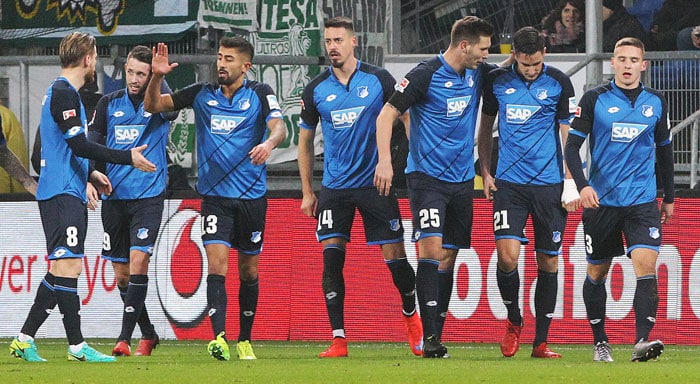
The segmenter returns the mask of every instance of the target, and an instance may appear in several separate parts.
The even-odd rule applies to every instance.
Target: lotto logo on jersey
[[[519,105],[512,104],[507,104],[506,109],[506,117],[507,123],[512,124],[524,124],[536,113],[543,107],[539,106]]]
[[[358,107],[340,110],[330,112],[333,123],[334,129],[344,129],[351,128],[356,120],[365,108],[365,106]]]
[[[245,117],[235,116],[212,115],[210,120],[211,132],[213,134],[226,135],[230,134],[233,130],[245,120]]]
[[[466,108],[469,104],[471,99],[471,95],[465,96],[454,98],[447,98],[447,117],[456,117],[461,116]]]
[[[648,126],[643,124],[619,123],[613,123],[612,127],[611,140],[617,142],[631,142],[643,132]]]
[[[128,145],[134,143],[139,137],[141,133],[145,127],[144,125],[117,125],[114,129],[115,140],[116,144]]]

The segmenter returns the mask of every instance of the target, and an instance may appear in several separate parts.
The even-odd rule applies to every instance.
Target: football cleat
[[[67,354],[67,359],[71,361],[96,362],[113,362],[117,359],[113,356],[106,355],[96,350],[91,347],[86,343],[84,343],[80,351],[76,353],[71,352],[70,348],[68,349]]]
[[[412,316],[403,316],[403,321],[405,326],[407,330],[408,338],[409,345],[413,354],[416,356],[422,356],[423,348],[423,333],[421,320],[416,311]]]
[[[631,361],[636,362],[643,362],[654,359],[655,361],[661,355],[664,349],[664,344],[659,340],[649,341],[642,339],[634,345],[634,351],[632,356]]]
[[[47,360],[42,358],[39,354],[36,346],[33,340],[30,340],[26,342],[21,342],[18,338],[14,338],[9,347],[10,354],[15,357],[22,359],[29,362],[46,362]]]
[[[436,335],[432,335],[424,340],[423,347],[422,356],[425,358],[449,358],[449,354],[447,353],[447,349],[438,339]]]
[[[519,339],[522,329],[522,324],[519,326],[514,325],[507,319],[507,325],[506,332],[503,337],[500,344],[501,351],[504,357],[510,357],[514,356],[519,349]]]
[[[335,337],[332,341],[331,345],[324,351],[319,354],[319,358],[328,358],[347,357],[348,355],[347,339],[340,337]]]
[[[607,341],[602,341],[594,344],[593,355],[593,361],[598,362],[613,362],[612,351],[611,347]]]
[[[239,341],[236,347],[238,356],[240,360],[253,360],[257,359],[253,351],[252,346],[249,340]]]
[[[112,355],[115,356],[131,356],[131,351],[130,346],[126,341],[122,340],[121,340],[116,343],[116,344],[112,351]]]
[[[136,348],[135,356],[150,356],[152,352],[156,348],[160,341],[158,336],[155,332],[153,337],[149,339],[142,338],[139,342],[137,349]]]
[[[531,357],[536,358],[545,358],[549,359],[556,358],[561,358],[562,355],[551,350],[548,346],[546,342],[544,342],[533,348],[531,355]]]
[[[208,347],[208,353],[217,360],[226,361],[230,360],[230,354],[229,347],[225,338],[224,339],[225,333],[223,331],[217,335],[215,339],[209,342]]]

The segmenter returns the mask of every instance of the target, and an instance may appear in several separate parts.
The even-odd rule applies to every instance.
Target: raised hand
[[[176,63],[169,64],[168,47],[165,43],[158,43],[153,49],[153,56],[151,66],[152,72],[154,75],[163,76],[171,72],[175,68],[180,64]]]

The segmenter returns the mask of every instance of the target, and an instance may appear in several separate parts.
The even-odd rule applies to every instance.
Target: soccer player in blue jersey
[[[422,355],[422,328],[415,304],[415,273],[407,260],[403,242],[403,227],[395,194],[380,195],[373,185],[373,176],[377,161],[376,138],[376,118],[383,105],[392,94],[395,80],[386,70],[360,61],[353,54],[357,43],[352,20],[346,17],[337,17],[324,22],[324,43],[332,65],[308,84],[303,92],[298,158],[303,195],[301,210],[309,217],[318,217],[317,237],[323,246],[323,272],[322,285],[333,336],[332,345],[318,357],[346,357],[348,352],[344,321],[345,283],[343,273],[346,246],[350,239],[350,233],[356,209],[360,211],[364,223],[367,243],[380,246],[386,263],[392,275],[394,283],[402,298],[403,320],[408,332],[409,346],[415,355]],[[315,129],[320,120],[324,139],[324,167],[322,187],[318,200],[313,192],[312,179]]]
[[[67,355],[69,360],[96,362],[115,362],[115,357],[102,354],[91,347],[85,342],[81,331],[80,302],[77,291],[78,277],[82,271],[85,237],[87,229],[87,194],[86,187],[88,180],[103,194],[111,194],[112,187],[109,179],[90,165],[88,159],[119,164],[130,164],[142,171],[154,172],[157,167],[142,155],[145,145],[126,150],[111,149],[89,141],[86,136],[87,126],[87,116],[77,90],[84,84],[94,80],[97,58],[96,41],[93,35],[75,31],[63,38],[58,49],[62,67],[60,76],[52,82],[43,100],[40,127],[42,143],[40,176],[36,195],[46,239],[51,268],[38,288],[34,303],[18,337],[13,340],[9,350],[14,356],[33,362],[46,361],[38,355],[34,340],[35,333],[57,303],[60,310],[69,345]]]
[[[523,321],[519,301],[520,280],[518,261],[522,244],[529,243],[524,231],[528,217],[532,218],[538,271],[535,295],[536,332],[531,356],[538,358],[561,358],[560,354],[553,351],[547,346],[547,337],[556,304],[558,284],[558,260],[567,217],[567,209],[577,210],[578,195],[573,180],[563,164],[563,145],[566,141],[570,122],[576,107],[574,90],[570,79],[561,71],[544,63],[545,41],[536,29],[526,26],[513,35],[512,66],[491,70],[485,86],[478,144],[485,196],[493,202],[493,222],[498,258],[496,275],[499,289],[508,313],[506,332],[500,344],[504,357],[513,357],[518,350]],[[498,128],[499,135],[498,162],[495,178],[491,174],[492,130],[497,114],[499,123]],[[572,197],[563,196],[565,183]],[[565,205],[561,197],[568,197]]]
[[[494,28],[486,21],[473,16],[468,16],[453,23],[450,45],[446,51],[412,69],[396,87],[396,91],[382,109],[377,120],[378,162],[373,182],[383,196],[390,193],[393,174],[390,149],[393,122],[408,109],[410,114],[409,152],[406,171],[408,188],[414,226],[413,241],[417,241],[419,257],[416,275],[416,286],[424,333],[423,357],[447,357],[447,349],[441,342],[442,327],[447,313],[453,285],[453,268],[459,248],[470,248],[473,210],[473,180],[475,175],[473,153],[476,119],[485,76],[494,66],[485,63]]]
[[[142,337],[135,352],[136,356],[149,355],[160,341],[147,313],[145,302],[148,285],[148,265],[160,226],[163,208],[167,174],[166,146],[168,141],[169,121],[177,118],[177,112],[154,114],[145,111],[143,103],[144,94],[151,75],[152,49],[139,45],[130,50],[124,68],[127,88],[116,91],[101,98],[96,107],[95,115],[89,127],[89,139],[116,149],[128,149],[144,144],[149,145],[144,153],[157,167],[157,173],[141,173],[126,165],[106,164],[106,174],[112,182],[113,189],[111,195],[105,196],[101,211],[104,230],[102,258],[111,261],[124,307],[122,329],[111,354],[117,356],[131,356],[131,339],[136,323],[140,326]],[[170,91],[164,81],[164,94]]]
[[[198,168],[197,190],[202,197],[202,237],[208,261],[207,293],[208,311],[215,337],[207,347],[210,355],[219,360],[229,360],[230,354],[225,335],[227,298],[225,280],[231,246],[238,251],[240,326],[237,347],[239,359],[256,359],[250,341],[253,322],[258,300],[258,262],[264,238],[266,207],[266,162],[271,151],[286,138],[286,129],[277,99],[269,85],[246,79],[246,73],[250,68],[254,53],[252,44],[240,37],[221,39],[217,57],[218,83],[197,83],[170,94],[161,94],[161,83],[164,75],[170,72],[178,63],[168,63],[168,46],[160,42],[155,50],[152,65],[153,76],[147,88],[145,99],[146,110],[153,113],[175,110],[190,106],[194,109],[197,140]]]
[[[6,139],[1,129],[0,130],[0,167],[4,168],[7,173],[21,183],[24,188],[33,195],[36,195],[37,183],[23,166],[18,157],[8,148]],[[2,121],[0,117],[0,128],[2,125]]]
[[[580,194],[584,210],[582,215],[588,264],[587,277],[583,285],[583,296],[594,339],[593,361],[612,362],[612,351],[605,329],[606,305],[607,294],[605,285],[612,258],[626,254],[632,261],[637,279],[633,303],[636,327],[635,343],[631,361],[645,361],[658,358],[663,351],[664,345],[660,340],[649,340],[649,335],[655,323],[658,301],[656,265],[662,238],[662,226],[672,219],[674,208],[674,175],[673,154],[667,104],[661,93],[640,83],[641,74],[647,67],[644,44],[636,38],[623,38],[616,43],[611,63],[614,73],[613,81],[588,91],[582,96],[573,120],[565,149],[565,157]],[[584,175],[579,149],[587,136],[589,140],[590,164],[587,181]],[[655,166],[657,162],[664,195],[660,208],[657,202],[657,180]]]

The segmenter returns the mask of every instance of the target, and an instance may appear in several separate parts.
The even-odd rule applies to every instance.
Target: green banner
[[[210,27],[222,30],[227,34],[245,34],[254,46],[256,55],[284,56],[323,56],[321,36],[322,20],[318,0],[200,0],[198,19],[202,28]],[[318,65],[293,65],[254,65],[248,73],[248,78],[267,83],[272,87],[277,96],[284,114],[284,119],[287,129],[287,138],[272,154],[268,162],[277,163],[296,159],[299,128],[298,123],[301,110],[301,96],[305,85],[322,70]],[[323,152],[319,137],[316,153]]]
[[[142,41],[151,36],[133,26],[163,26],[160,31],[176,31],[176,27],[168,28],[167,25],[178,26],[186,25],[192,26],[197,17],[198,1],[176,0],[158,1],[124,0],[6,0],[1,2],[2,12],[2,19],[0,23],[4,39],[40,38],[52,33],[65,34],[67,30],[87,28],[94,29],[97,36],[102,36],[139,34]]]

